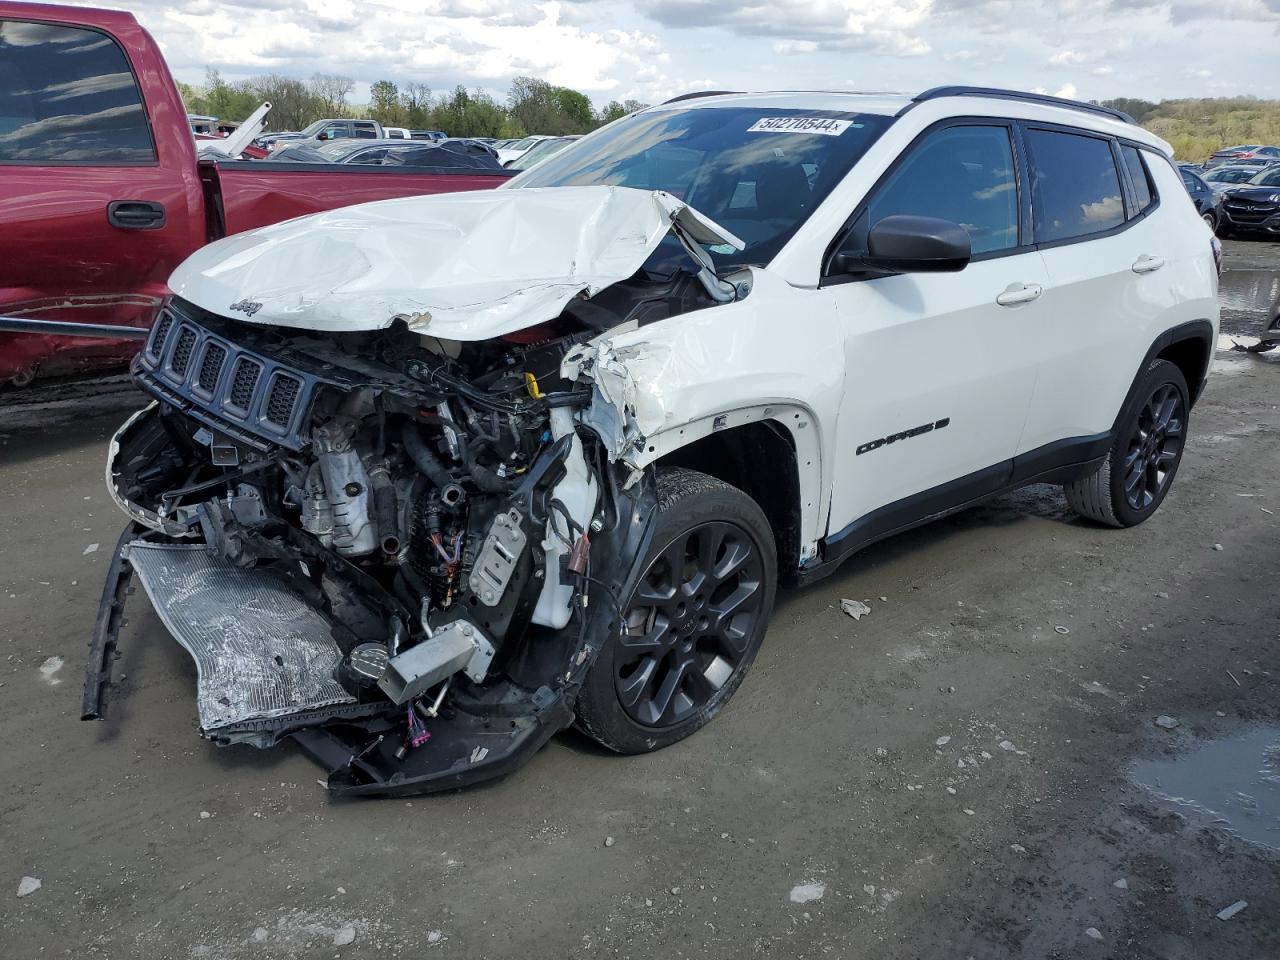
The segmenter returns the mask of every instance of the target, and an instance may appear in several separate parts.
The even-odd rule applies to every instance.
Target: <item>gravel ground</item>
[[[1073,520],[1055,487],[1033,487],[869,549],[818,586],[783,595],[765,646],[738,696],[713,724],[684,744],[641,759],[608,756],[574,733],[559,736],[518,774],[482,789],[411,801],[330,802],[317,782],[318,770],[293,749],[215,748],[195,736],[192,666],[139,595],[123,635],[122,686],[106,723],[77,721],[87,633],[121,519],[102,489],[105,440],[138,398],[122,377],[41,385],[0,405],[0,483],[8,494],[0,519],[0,783],[0,924],[5,958],[585,957],[1042,958],[1280,958],[1280,756],[1262,753],[1280,740],[1279,605],[1280,358],[1224,352],[1192,423],[1192,439],[1170,499],[1150,523],[1118,532]],[[1229,242],[1224,333],[1255,334],[1268,285],[1280,282],[1280,245]],[[856,622],[839,612],[841,598],[866,600],[873,612]],[[24,875],[41,880],[40,889],[18,896]],[[1216,914],[1240,900],[1248,905],[1224,920]]]

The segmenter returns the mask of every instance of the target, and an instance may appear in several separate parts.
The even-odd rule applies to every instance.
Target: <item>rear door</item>
[[[203,241],[204,224],[191,135],[184,116],[176,115],[167,101],[150,115],[130,60],[117,38],[98,28],[0,18],[0,314],[30,318],[148,326],[151,322],[172,268]],[[134,348],[129,342],[0,334],[0,380],[22,374],[37,364],[49,368],[126,357]],[[168,149],[178,134],[186,141],[187,153],[172,149],[162,158],[149,119],[153,114],[177,130],[161,140]],[[137,43],[150,44],[149,38],[134,25]],[[151,72],[155,85],[168,80],[168,73]]]
[[[1158,197],[1142,151],[1102,134],[1077,129],[1027,124],[1024,133],[1031,170],[1033,228],[1049,277],[1044,300],[1046,309],[1035,326],[1035,347],[1040,366],[1019,453],[1028,453],[1056,443],[1081,450],[1084,460],[1099,452],[1084,441],[1092,437],[1105,448],[1102,435],[1109,432],[1161,316],[1174,311],[1176,285],[1169,280],[1179,255],[1170,221],[1155,215],[1160,205],[1188,204],[1185,194]]]

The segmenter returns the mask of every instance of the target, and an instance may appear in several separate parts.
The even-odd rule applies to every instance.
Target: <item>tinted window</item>
[[[108,164],[150,162],[155,158],[149,126],[128,61],[113,39],[95,31],[38,23],[0,21],[0,162],[23,163],[70,162]]]
[[[768,263],[893,119],[885,116],[753,106],[749,107],[692,107],[654,110],[625,117],[585,140],[576,141],[514,180],[509,186],[610,185],[669,191],[741,238],[747,246],[741,253],[727,246],[710,248],[717,266]],[[688,256],[675,240],[665,240],[647,267],[661,271],[663,265],[687,264]]]
[[[1137,204],[1137,214],[1145,211],[1154,203],[1155,196],[1149,173],[1138,149],[1128,146],[1123,146],[1120,151],[1132,184]],[[1193,179],[1188,179],[1188,175],[1184,170],[1184,178],[1188,183],[1188,189],[1195,193],[1199,191]]]
[[[1119,177],[1108,140],[1080,135],[1033,129],[1027,135],[1033,166],[1033,216],[1037,242],[1049,242],[1079,237],[1107,230],[1124,223],[1124,209]]]
[[[1263,186],[1280,186],[1280,168],[1276,168],[1256,175],[1253,179],[1249,181],[1250,185]]]
[[[937,217],[963,225],[970,235],[974,254],[1002,250],[1018,246],[1018,199],[1012,149],[1006,127],[949,127],[930,135],[916,146],[875,195],[869,207],[869,227],[887,216],[904,214]]]

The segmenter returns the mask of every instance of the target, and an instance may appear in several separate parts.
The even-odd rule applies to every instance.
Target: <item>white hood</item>
[[[575,295],[591,295],[634,274],[675,223],[688,237],[701,244],[727,244],[742,250],[743,242],[668,193],[604,186],[488,190],[386,200],[337,209],[234,235],[200,249],[176,269],[168,284],[175,294],[213,313],[255,323],[333,332],[377,330],[402,317],[418,333],[461,341],[488,339],[555,318]]]

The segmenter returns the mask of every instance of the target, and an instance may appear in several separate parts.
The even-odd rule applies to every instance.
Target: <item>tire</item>
[[[38,374],[39,368],[38,364],[33,364],[21,370],[17,375],[9,379],[9,385],[16,389],[22,389],[34,382]]]
[[[1202,219],[1210,228],[1216,234],[1218,228],[1217,225],[1218,219],[1215,214],[1211,212],[1208,212],[1202,215]]]
[[[1143,522],[1157,510],[1173,484],[1186,442],[1190,393],[1181,370],[1169,361],[1158,359],[1151,362],[1140,378],[1119,419],[1111,447],[1102,465],[1093,474],[1063,485],[1067,500],[1072,509],[1083,517],[1114,527],[1131,527]]]
[[[603,746],[623,754],[649,753],[688,737],[712,719],[736,691],[761,645],[775,598],[777,580],[775,543],[767,519],[758,505],[742,491],[702,473],[682,468],[660,468],[656,475],[659,509],[655,532],[639,582],[623,603],[627,627],[610,638],[589,670],[576,704],[577,726]]]

